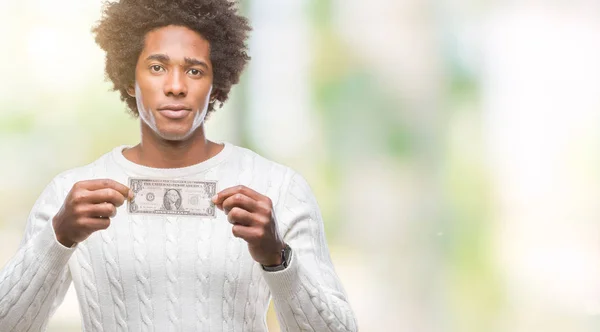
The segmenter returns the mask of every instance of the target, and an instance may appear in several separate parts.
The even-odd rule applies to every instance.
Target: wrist
[[[68,248],[72,248],[76,243],[75,241],[70,240],[64,236],[60,235],[55,233],[55,237],[57,241],[58,242],[62,245]]]
[[[261,261],[261,265],[268,267],[270,267],[277,266],[282,264],[283,260],[281,253],[281,251],[279,251],[274,255],[272,256],[268,259],[262,262]]]
[[[292,250],[288,245],[284,243],[284,247],[281,249],[277,262],[279,263],[277,264],[269,265],[261,264],[263,269],[264,270],[270,272],[274,272],[283,270],[287,268],[290,263],[292,254]]]
[[[285,242],[280,242],[277,247],[277,250],[267,257],[266,257],[265,261],[259,262],[262,266],[278,266],[282,264],[284,259],[283,255],[283,251],[286,246]]]
[[[56,241],[60,243],[62,245],[68,248],[72,248],[76,243],[76,242],[69,239],[65,236],[59,232],[56,226],[56,222],[53,218],[53,228]]]

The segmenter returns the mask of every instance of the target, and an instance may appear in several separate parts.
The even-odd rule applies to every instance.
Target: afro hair
[[[122,0],[117,2],[105,2],[102,17],[92,31],[95,35],[95,42],[106,52],[105,65],[105,75],[113,84],[113,90],[120,91],[120,98],[127,104],[132,115],[139,116],[135,99],[127,93],[127,88],[133,86],[135,81],[135,70],[138,58],[144,46],[145,37],[147,33],[158,28],[170,25],[183,26],[197,32],[210,43],[210,59],[213,65],[213,95],[221,105],[227,100],[231,87],[238,82],[241,74],[249,59],[246,43],[251,28],[247,19],[238,14],[237,2],[226,0]],[[208,115],[213,112],[215,103],[209,103]]]

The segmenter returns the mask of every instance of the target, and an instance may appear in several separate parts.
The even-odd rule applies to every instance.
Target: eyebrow
[[[170,57],[164,54],[151,54],[145,59],[148,60],[155,60],[163,63],[167,63],[170,61]],[[197,65],[202,66],[208,69],[208,65],[203,61],[193,58],[188,57],[184,57],[184,61],[186,65],[190,66]]]

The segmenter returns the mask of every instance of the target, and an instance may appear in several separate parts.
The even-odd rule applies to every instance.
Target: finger
[[[253,215],[249,212],[240,208],[236,207],[235,207],[227,214],[227,218],[229,222],[235,225],[251,226],[254,224],[253,219]]]
[[[239,193],[229,196],[229,197],[223,201],[220,207],[226,214],[230,211],[235,207],[238,207],[245,210],[249,212],[256,212],[257,202],[246,195]]]
[[[217,205],[221,205],[224,200],[233,195],[237,193],[243,194],[255,200],[262,200],[266,197],[259,193],[247,187],[242,185],[238,185],[233,187],[227,188],[216,194],[212,199],[213,203]]]
[[[95,218],[101,217],[106,218],[114,217],[116,214],[116,207],[111,203],[110,203],[104,202],[106,203],[92,204],[88,210],[88,216]]]
[[[84,193],[88,196],[86,200],[90,203],[95,204],[107,202],[112,204],[117,207],[122,205],[125,201],[125,197],[119,192],[111,188],[106,188]]]
[[[248,242],[253,241],[258,237],[257,232],[254,228],[248,227],[241,225],[234,225],[232,228],[232,234],[236,237],[241,238],[247,241]]]
[[[84,223],[86,228],[90,230],[95,231],[99,230],[106,229],[110,226],[110,218],[87,218],[81,221]]]
[[[111,188],[117,191],[123,195],[123,197],[131,199],[133,196],[133,192],[126,186],[118,182],[111,179],[97,179],[93,180],[87,180],[76,183],[76,186],[79,186],[83,188],[91,191],[108,188]]]

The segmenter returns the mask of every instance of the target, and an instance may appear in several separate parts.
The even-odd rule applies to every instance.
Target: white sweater
[[[204,162],[184,168],[160,169],[145,167],[127,160],[122,153],[125,146],[117,147],[91,164],[65,172],[54,178],[37,200],[29,216],[23,240],[16,254],[0,272],[0,331],[44,331],[49,318],[60,304],[70,283],[74,283],[80,307],[84,331],[266,331],[266,313],[270,299],[274,299],[277,316],[283,331],[357,331],[356,322],[342,286],[334,270],[326,243],[321,215],[313,194],[307,182],[291,169],[268,160],[249,150],[225,142],[225,148],[216,156]],[[251,258],[245,241],[232,235],[231,226],[222,211],[218,210],[216,219],[128,214],[125,204],[119,208],[108,229],[96,232],[73,248],[66,248],[56,240],[51,221],[74,183],[82,180],[109,178],[127,185],[129,177],[163,178],[197,180],[217,180],[217,191],[239,184],[247,186],[272,199],[280,233],[293,250],[292,261],[284,271],[267,272]]]

